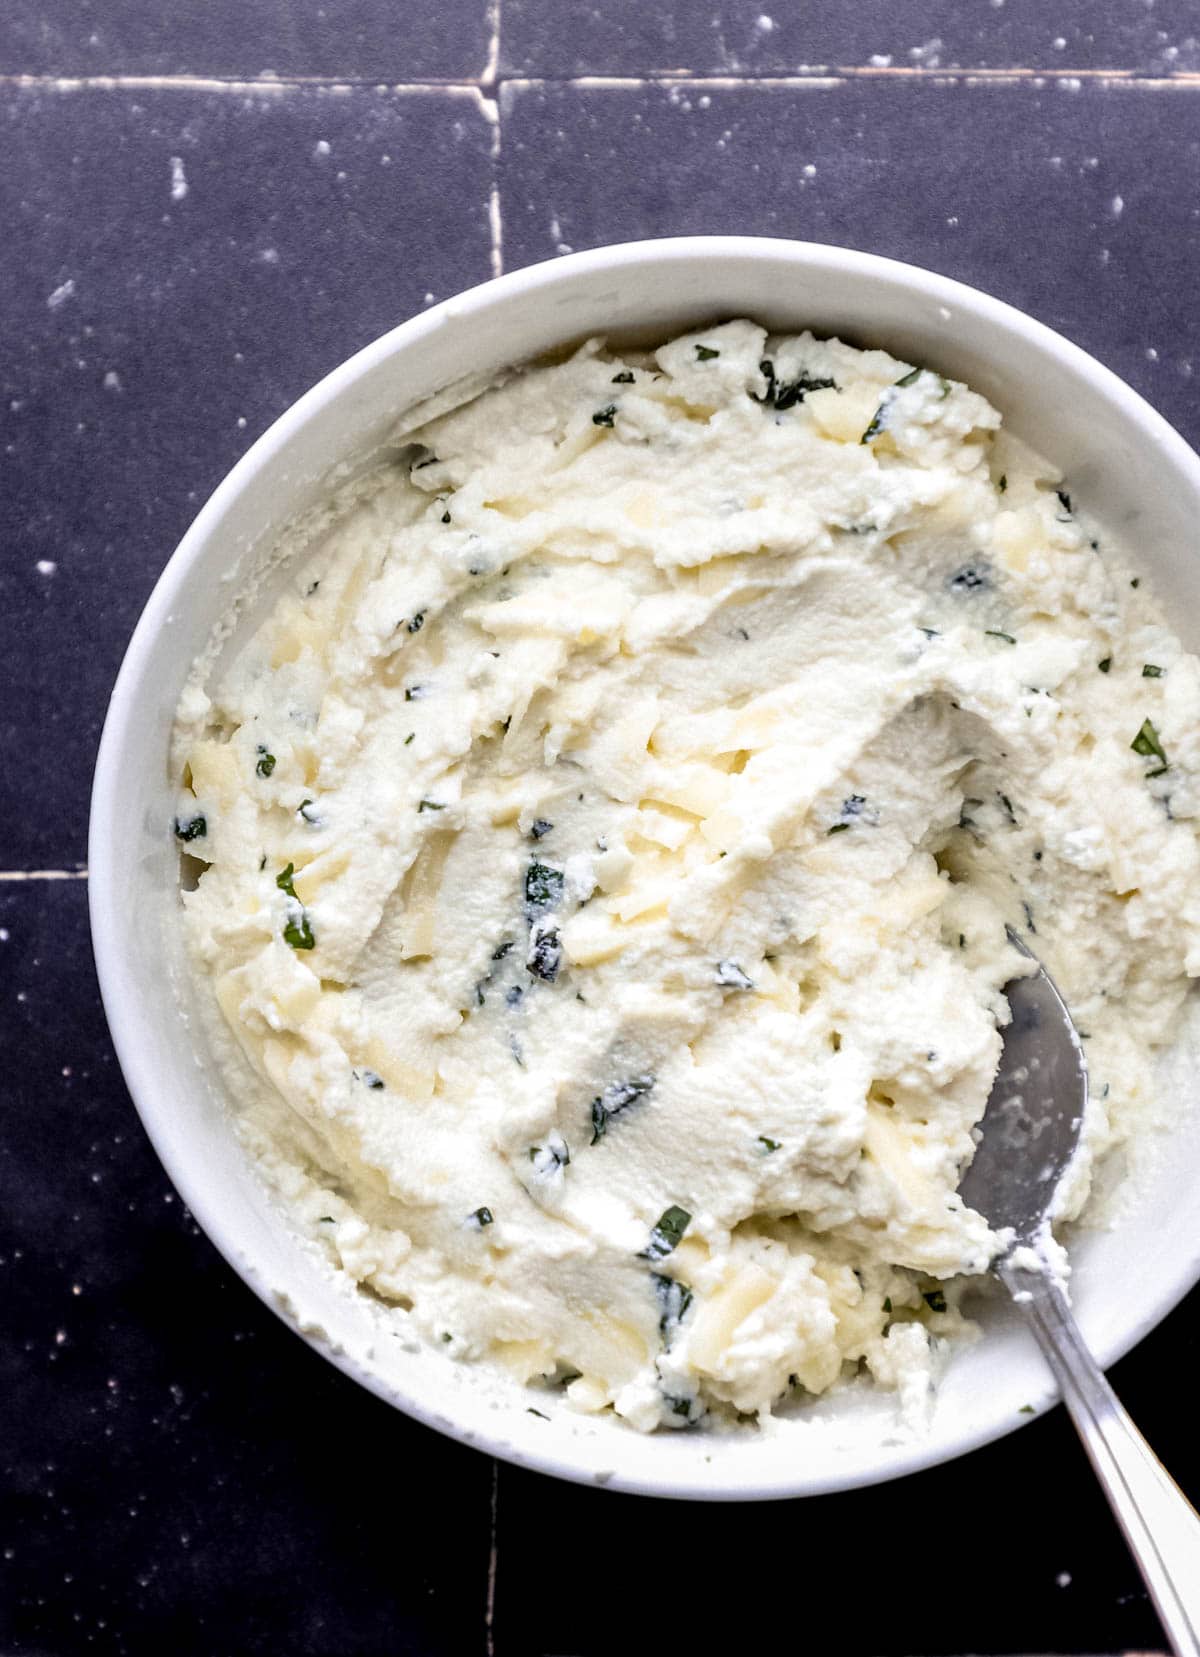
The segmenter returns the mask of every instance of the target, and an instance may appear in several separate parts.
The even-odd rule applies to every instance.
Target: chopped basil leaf
[[[1162,768],[1166,769],[1169,763],[1154,724],[1147,718],[1143,723],[1138,733],[1130,745],[1131,749],[1140,756],[1154,758],[1161,762]],[[1161,773],[1148,773],[1154,776]]]
[[[530,1405],[525,1412],[545,1421],[549,1421],[550,1417]]]
[[[1137,590],[1140,586],[1140,578],[1135,577],[1130,580],[1130,588]]]
[[[504,959],[511,950],[513,946],[513,940],[506,940],[499,945],[492,953],[491,960],[496,961]]]
[[[532,920],[549,911],[557,908],[562,901],[564,890],[564,876],[561,870],[535,860],[530,863],[526,870],[524,882],[525,910],[527,917]]]
[[[315,802],[310,798],[305,798],[298,809],[298,815],[311,826],[320,826],[320,817],[309,810]]]
[[[652,1230],[646,1247],[640,1251],[639,1257],[652,1261],[662,1260],[677,1247],[691,1221],[690,1213],[677,1205],[671,1205],[665,1210]]]
[[[571,1162],[570,1151],[564,1139],[555,1129],[547,1137],[545,1146],[531,1146],[529,1152],[529,1159],[533,1165],[534,1173],[540,1178],[552,1177]]]
[[[827,837],[847,830],[852,826],[849,822],[843,821],[834,824],[827,829]]]
[[[472,1225],[474,1229],[481,1229],[494,1223],[494,1217],[489,1207],[481,1206],[468,1217],[468,1225]]]
[[[410,634],[414,634],[420,631],[425,621],[425,611],[418,611],[407,624],[407,629]],[[448,516],[442,521],[448,521]]]
[[[758,1135],[757,1142],[765,1148],[761,1154],[768,1155],[778,1150],[781,1146],[781,1142],[776,1141],[764,1135]]]
[[[268,751],[264,745],[258,745],[257,750],[258,758],[255,769],[258,776],[265,778],[271,775],[276,765],[276,757]]]
[[[410,732],[404,740],[404,745],[406,746],[411,744],[415,738],[415,732]]]
[[[315,947],[315,940],[306,911],[302,910],[299,917],[290,918],[284,928],[283,939],[294,949],[311,949]]]
[[[447,808],[445,803],[437,802],[428,798],[422,798],[419,803],[418,810],[418,814],[427,811],[440,812]]]
[[[1112,664],[1112,657],[1110,656],[1099,661],[1097,665],[1099,671],[1106,674],[1110,671]]]
[[[648,1074],[623,1082],[610,1084],[601,1095],[594,1098],[591,1108],[592,1146],[605,1136],[610,1121],[651,1090],[656,1079]]]
[[[296,898],[294,887],[294,864],[290,862],[276,877],[276,886],[291,897]]]
[[[791,381],[781,381],[776,379],[774,364],[771,359],[763,359],[758,366],[767,383],[763,397],[751,392],[752,399],[779,412],[783,412],[803,402],[808,393],[815,390],[836,389],[836,381],[828,378],[815,378],[802,371],[796,379]]]
[[[923,1292],[922,1297],[934,1313],[945,1313],[948,1308],[943,1290],[939,1289]]]
[[[1036,1413],[1035,1407],[1029,1404],[1025,1404],[1019,1408],[1018,1413],[1025,1415],[1035,1415]]]
[[[893,1309],[892,1299],[888,1296],[883,1302],[883,1311],[887,1314],[891,1314]]]
[[[428,695],[428,686],[423,684],[415,684],[405,688],[404,694],[404,698],[406,702],[416,701],[422,699]]]
[[[610,404],[593,413],[592,418],[592,423],[597,426],[613,428],[616,411],[616,405]]]
[[[724,958],[717,963],[716,972],[716,981],[718,985],[741,990],[753,990],[755,984],[737,963]]]
[[[319,1217],[318,1223],[327,1224],[334,1224],[336,1222],[333,1216],[326,1215]]]
[[[635,380],[635,374],[631,371],[623,371],[613,376],[611,384],[632,384]]]
[[[562,960],[562,950],[558,928],[551,927],[536,933],[526,960],[527,970],[534,976],[547,982],[555,982]]]
[[[1143,665],[1142,672],[1142,677],[1155,679],[1163,677],[1165,670],[1160,666],[1153,664],[1147,663]]]
[[[1013,645],[1017,642],[1015,637],[1003,631],[990,629],[985,629],[985,636],[991,636]]]
[[[207,831],[207,825],[205,815],[198,813],[189,818],[176,817],[174,825],[174,835],[183,842],[189,842],[197,838],[206,837]]]
[[[1003,493],[1007,492],[1008,483],[1007,474],[1001,474],[997,484],[998,492]]]
[[[1073,510],[1071,498],[1068,492],[1062,489],[1056,489],[1055,493],[1058,500],[1063,507],[1066,514],[1071,515]],[[1065,521],[1061,519],[1058,521]]]
[[[894,383],[895,387],[901,388],[909,386],[915,383],[923,371],[920,367],[915,367]]]
[[[1017,818],[1010,799],[1005,793],[998,792],[997,796],[1009,821],[1013,826],[1017,826]]]
[[[447,509],[443,514],[440,521],[444,524],[448,524],[452,522],[450,513]]]
[[[685,1316],[693,1297],[690,1287],[672,1278],[658,1274],[651,1274],[654,1288],[660,1307],[659,1331],[662,1338],[668,1345],[675,1329]]]
[[[697,358],[700,362],[712,360],[718,358],[720,354],[719,350],[711,348],[701,344],[695,344],[695,350]]]

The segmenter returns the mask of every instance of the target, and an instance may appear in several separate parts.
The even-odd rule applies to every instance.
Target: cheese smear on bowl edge
[[[295,1226],[398,1330],[644,1430],[767,1416],[863,1370],[916,1411],[927,1394],[937,1338],[970,1332],[957,1304],[1000,1243],[955,1193],[999,1060],[1007,981],[1027,968],[1004,932],[1016,928],[1056,978],[1085,1037],[1092,1096],[1060,1218],[1083,1210],[1093,1168],[1152,1111],[1150,1076],[1200,964],[1200,668],[1077,509],[1056,471],[1007,433],[984,398],[930,370],[809,334],[778,339],[741,320],[620,357],[595,340],[560,362],[523,369],[457,406],[429,405],[406,418],[383,462],[292,559],[288,589],[226,670],[199,663],[180,706],[172,759],[182,787],[174,832],[203,870],[182,897],[190,958],[215,1007],[222,1070],[241,1136]]]

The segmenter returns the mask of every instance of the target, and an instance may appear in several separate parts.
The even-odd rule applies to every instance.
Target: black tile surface
[[[0,701],[0,748],[19,743],[25,763],[0,768],[0,842],[4,867],[55,866],[84,859],[87,785],[106,698],[133,624],[161,568],[201,503],[250,442],[305,389],[353,351],[415,311],[489,275],[490,132],[472,95],[297,89],[242,94],[119,89],[108,91],[1,91],[0,276],[8,347],[0,355],[0,413],[6,479],[0,498],[0,652],[12,676]]]
[[[1006,0],[834,0],[823,3],[761,0],[673,0],[652,4],[634,0],[502,0],[502,64],[513,73],[537,76],[685,71],[716,74],[781,74],[816,66],[938,69],[1035,67],[1052,70],[1124,68],[1155,75],[1200,68],[1200,17],[1190,0]]]
[[[849,82],[829,86],[507,86],[503,92],[502,192],[506,260],[511,267],[550,257],[557,251],[643,237],[722,231],[811,239],[892,255],[986,288],[1067,334],[1132,383],[1194,442],[1200,437],[1193,373],[1200,363],[1193,293],[1200,252],[1200,89],[1002,84]]]
[[[611,240],[684,231],[741,231],[820,238],[908,258],[984,286],[1059,327],[1117,369],[1196,442],[1194,289],[1200,258],[1200,19],[1193,0],[803,0],[445,0],[259,0],[161,6],[145,0],[13,0],[0,10],[0,443],[0,873],[81,863],[91,759],[112,677],[148,589],[201,501],[258,432],[322,373],[393,323],[490,272],[489,188],[496,177],[508,267]],[[1161,1641],[1145,1598],[1060,1412],[968,1460],[877,1491],[744,1510],[651,1503],[500,1470],[493,1558],[491,1464],[388,1411],[303,1347],[228,1270],[176,1200],[143,1135],[114,1063],[91,971],[84,881],[0,881],[0,1638],[1,1657],[75,1657],[86,1652],[483,1656],[708,1651],[726,1617],[753,1646],[818,1645],[812,1607],[845,1606],[839,1649],[864,1657],[1158,1648]],[[1119,1388],[1193,1498],[1200,1497],[1200,1449],[1194,1424],[1197,1294],[1115,1371]],[[485,103],[470,89],[380,91],[380,83],[477,79],[483,74],[499,16],[499,171]],[[673,69],[713,77],[707,85],[567,84],[572,75],[644,78]],[[832,65],[831,85],[754,84]],[[206,85],[195,76],[247,81],[273,71],[277,86]]]
[[[481,1651],[489,1544],[490,1463],[396,1414],[335,1371],[268,1312],[225,1265],[177,1200],[137,1122],[112,1057],[90,964],[85,881],[0,884],[0,1008],[8,1082],[0,1122],[0,1389],[5,1427],[0,1460],[0,1647],[3,1654],[99,1651],[180,1657],[233,1653],[330,1657]]]
[[[418,0],[290,0],[285,3],[247,5],[244,0],[184,0],[175,4],[144,0],[8,0],[0,14],[0,73],[96,76],[113,74],[200,75],[249,78],[263,74],[325,76],[380,82],[461,79],[481,74],[487,57],[489,37],[488,0],[440,0],[433,6]]]

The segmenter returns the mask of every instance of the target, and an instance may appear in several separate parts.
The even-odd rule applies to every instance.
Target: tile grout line
[[[502,0],[488,0],[487,17],[489,32],[488,51],[480,83],[479,92],[484,115],[491,125],[491,144],[490,149],[491,175],[487,204],[487,214],[490,243],[490,267],[493,278],[502,275],[504,268],[502,211],[500,189],[500,162],[502,146],[502,123],[500,89],[500,41]]]
[[[89,870],[85,866],[72,870],[39,869],[33,870],[0,871],[0,882],[48,881],[69,880],[87,880]]]
[[[498,1550],[497,1545],[497,1525],[499,1462],[493,1458],[490,1504],[490,1542],[485,1609],[485,1657],[495,1657],[494,1626]]]
[[[951,85],[1076,84],[1124,85],[1144,89],[1200,87],[1200,71],[1175,71],[1159,76],[1128,68],[1012,67],[1000,69],[981,67],[936,68],[911,66],[804,66],[796,70],[760,73],[675,70],[652,71],[641,75],[598,73],[556,76],[538,76],[504,72],[498,65],[500,0],[493,0],[488,12],[491,23],[487,59],[479,77],[400,81],[316,75],[266,75],[249,79],[217,76],[130,74],[63,76],[21,73],[0,74],[0,89],[58,92],[97,91],[202,91],[243,95],[254,93],[283,95],[291,91],[346,92],[367,89],[382,95],[437,94],[474,94],[495,105],[501,88],[580,87],[587,89],[622,89],[645,86],[712,88],[832,88],[864,80]]]

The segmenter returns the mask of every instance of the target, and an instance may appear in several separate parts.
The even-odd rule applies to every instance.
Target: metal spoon
[[[1089,1457],[1134,1556],[1177,1657],[1200,1657],[1200,1518],[1137,1431],[1085,1344],[1048,1257],[1050,1206],[1061,1177],[1076,1150],[1087,1096],[1086,1062],[1080,1040],[1063,999],[1041,965],[1035,974],[1012,981],[1005,989],[1012,1012],[977,1151],[959,1187],[964,1200],[996,1229],[1011,1228],[1013,1241],[991,1266],[1036,1335]],[[1010,928],[1009,941],[1030,959],[1036,959]]]

